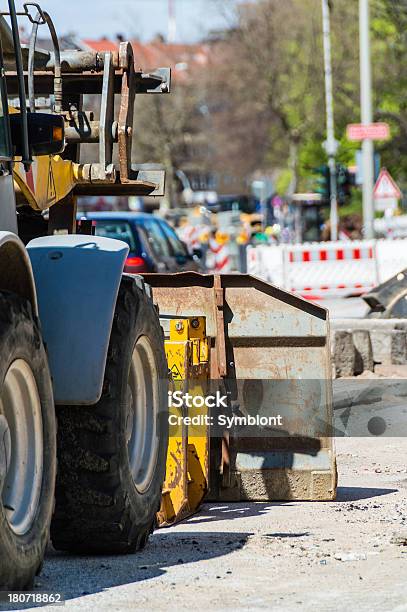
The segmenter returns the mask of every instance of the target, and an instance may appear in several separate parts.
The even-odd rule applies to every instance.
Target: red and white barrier
[[[202,227],[190,225],[186,225],[177,232],[183,242],[185,242],[188,248],[188,251],[192,254],[195,250],[200,248],[201,244],[200,239],[200,235],[202,232]]]
[[[329,297],[340,297],[352,295],[361,295],[370,290],[379,283],[383,282],[407,267],[407,240],[384,240],[344,241],[295,245],[261,246],[248,248],[248,272],[308,299],[320,300]]]
[[[231,271],[232,267],[232,263],[229,251],[228,243],[222,244],[218,243],[215,239],[211,238],[209,242],[209,246],[207,260],[207,267],[211,269],[216,273],[226,273]]]
[[[295,292],[308,299],[322,299],[327,296],[334,297],[339,297],[356,294],[360,295],[372,289],[378,282],[375,248],[374,241],[344,241],[331,243],[287,246],[284,251],[285,285],[289,291]]]

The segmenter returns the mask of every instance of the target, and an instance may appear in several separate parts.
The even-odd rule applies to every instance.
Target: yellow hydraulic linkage
[[[198,509],[208,489],[209,469],[209,441],[208,408],[199,400],[206,397],[209,379],[209,342],[206,336],[206,324],[205,317],[187,317],[183,318],[162,319],[166,334],[165,348],[172,382],[169,394],[170,432],[167,460],[167,473],[163,491],[162,503],[158,518],[160,525],[166,526],[183,519]],[[188,417],[192,421],[188,425]]]
[[[73,196],[104,195],[164,196],[165,171],[153,165],[134,163],[132,154],[134,109],[137,94],[166,94],[170,92],[171,70],[163,67],[145,74],[136,64],[130,42],[121,42],[118,52],[99,53],[91,51],[61,50],[50,16],[36,4],[26,2],[23,14],[33,23],[29,46],[22,48],[22,60],[30,109],[29,120],[42,108],[64,119],[60,138],[65,144],[64,152],[56,154],[35,154],[28,168],[17,158],[13,171],[18,207],[28,206],[38,213],[49,209],[49,233],[56,231],[76,232],[76,204]],[[0,14],[0,30],[8,97],[13,99],[18,96],[20,84],[16,66],[12,33],[4,17]],[[39,25],[45,25],[50,29],[53,45],[52,52],[37,46],[37,31]],[[82,153],[80,145],[94,144],[99,145]],[[20,108],[10,108],[10,114],[20,113]],[[39,10],[36,15],[29,12],[29,7]],[[85,103],[92,105],[87,110]]]

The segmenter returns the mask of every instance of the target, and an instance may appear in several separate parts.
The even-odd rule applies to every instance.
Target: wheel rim
[[[18,535],[22,535],[29,531],[35,519],[41,494],[43,467],[43,431],[41,403],[34,375],[28,363],[21,358],[13,362],[7,371],[0,400],[0,411],[6,419],[7,426],[3,439],[6,461],[6,475],[1,497],[7,521],[11,529]]]
[[[127,404],[128,408],[126,429],[127,435],[127,444],[130,467],[136,489],[141,493],[145,492],[149,487],[153,479],[157,458],[158,446],[157,425],[159,398],[157,369],[153,351],[149,339],[145,336],[141,336],[136,343],[133,351],[128,384],[128,399]]]

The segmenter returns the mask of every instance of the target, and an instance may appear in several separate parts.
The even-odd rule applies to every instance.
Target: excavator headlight
[[[56,142],[63,142],[64,138],[64,131],[62,126],[54,126],[53,129],[53,141]]]
[[[32,156],[53,155],[61,153],[64,149],[65,143],[64,121],[62,116],[48,113],[28,113],[27,117],[28,129],[28,141]],[[23,139],[21,127],[21,113],[14,113],[10,115],[10,121],[15,157],[22,155],[23,147],[22,145]]]

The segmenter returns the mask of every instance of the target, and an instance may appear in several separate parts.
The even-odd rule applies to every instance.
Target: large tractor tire
[[[52,542],[56,549],[82,553],[99,553],[104,554],[129,553],[143,548],[156,524],[156,514],[159,508],[165,473],[168,438],[167,392],[168,370],[165,356],[162,331],[157,313],[151,300],[146,293],[142,280],[124,275],[119,291],[110,340],[102,396],[96,405],[88,407],[63,406],[57,408],[58,428],[58,471],[56,491],[56,507],[51,529]]]
[[[52,388],[47,359],[38,325],[33,316],[30,303],[13,294],[2,292],[0,296],[0,590],[22,590],[32,587],[35,575],[40,570],[49,536],[49,530],[53,508],[56,465],[56,438],[55,415]]]

